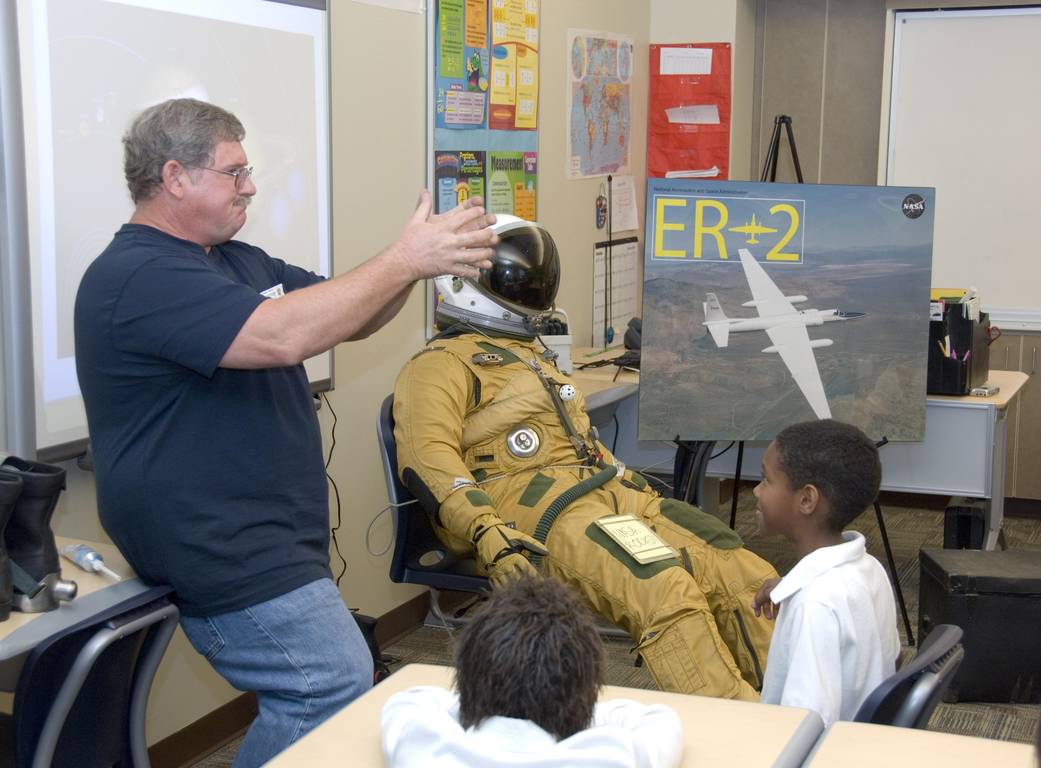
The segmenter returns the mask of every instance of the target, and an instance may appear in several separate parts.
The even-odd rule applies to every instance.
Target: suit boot
[[[64,468],[9,456],[0,467],[5,474],[15,474],[21,478],[23,484],[22,491],[16,502],[5,533],[6,546],[10,559],[24,570],[35,582],[41,582],[50,574],[60,575],[59,557],[50,523],[51,518],[60,494],[65,488],[66,474]]]
[[[4,543],[4,532],[17,500],[22,491],[23,481],[19,475],[0,470],[0,621],[6,620],[9,616],[13,599],[13,583],[9,556]]]

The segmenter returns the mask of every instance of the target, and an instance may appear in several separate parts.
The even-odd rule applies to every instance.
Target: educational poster
[[[628,172],[631,128],[631,83],[633,64],[633,38],[626,36],[579,30],[568,30],[569,85],[567,89],[568,101],[568,144],[566,178],[570,179]]]
[[[935,194],[932,188],[879,187],[710,181],[695,179],[648,179],[644,259],[643,336],[638,439],[767,440],[791,423],[820,418],[833,418],[855,424],[875,440],[920,441],[924,433],[929,306]]]
[[[447,212],[471,197],[478,196],[485,197],[485,151],[442,151],[435,153],[435,213]]]
[[[444,212],[468,197],[482,195],[489,210],[534,220],[536,213],[538,136],[537,132],[539,11],[538,0],[438,0],[430,5],[435,16],[433,26],[433,150],[429,182],[434,188],[436,212]]]
[[[428,25],[428,50],[432,51],[428,75],[432,78],[432,98],[427,130],[432,132],[432,148],[428,161],[428,183],[434,195],[435,212],[443,213],[469,198],[480,195],[489,211],[514,215],[531,221],[537,218],[539,43],[539,0],[433,0],[427,5],[434,21]],[[428,292],[428,334],[433,334],[436,297],[432,288]]]
[[[492,0],[491,34],[492,40],[492,86],[490,96],[489,128],[505,130],[533,130],[537,128],[539,35],[538,0]]]
[[[438,13],[435,50],[436,62],[435,94],[436,126],[442,128],[467,129],[484,127],[489,85],[489,53],[487,27],[487,0],[437,0]]]
[[[692,43],[668,45],[651,44],[649,58],[648,133],[647,140],[647,173],[650,177],[727,179],[729,175],[729,147],[731,116],[731,47],[729,43]]]
[[[533,152],[493,152],[489,152],[489,162],[486,207],[489,212],[511,214],[530,221],[536,221],[537,154]]]

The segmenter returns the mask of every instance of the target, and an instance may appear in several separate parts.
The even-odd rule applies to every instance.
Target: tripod
[[[714,441],[685,441],[678,438],[675,440],[677,447],[674,478],[674,497],[700,506],[703,500],[704,478]],[[785,128],[798,183],[804,182],[791,124],[793,119],[786,115],[777,115],[760,178],[761,182],[776,182],[777,164],[782,124]],[[744,441],[738,441],[734,488],[731,502],[730,529],[734,528],[736,523],[737,493],[743,463]]]
[[[909,645],[916,645],[905,601],[899,581],[884,519],[883,513],[878,495],[873,504],[889,568],[890,575],[907,635]],[[875,443],[876,447],[880,448],[888,443],[888,439],[884,435],[881,440]]]
[[[785,129],[798,183],[804,182],[792,128],[792,120],[790,116],[782,114],[775,116],[773,130],[760,178],[761,182],[776,182],[778,154],[779,152],[782,124]],[[744,442],[739,440],[734,479],[734,487],[731,503],[730,528],[734,529],[736,521],[737,494],[742,468],[744,448]]]
[[[791,117],[786,115],[776,115],[774,122],[774,126],[762,172],[760,178],[760,182],[775,182],[777,173],[777,162],[780,139],[781,125],[785,127],[789,146],[798,183],[804,183],[803,177],[793,134]]]

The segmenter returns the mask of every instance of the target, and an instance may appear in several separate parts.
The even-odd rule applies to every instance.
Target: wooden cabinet
[[[1030,374],[1030,378],[1010,407],[1006,417],[1006,497],[1041,500],[1041,376],[1035,375],[1041,362],[1041,333],[1005,331],[990,347],[990,368],[997,370],[1019,370]]]
[[[1016,442],[1020,404],[1020,397],[1016,397],[1007,409],[1006,421],[1005,496],[1016,497],[1017,466],[1016,461]],[[989,350],[990,369],[1019,371],[1022,336],[1005,333],[991,344]]]

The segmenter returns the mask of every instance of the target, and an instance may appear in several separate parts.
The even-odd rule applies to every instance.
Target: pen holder
[[[930,321],[927,379],[927,394],[965,396],[972,388],[985,384],[989,374],[989,352],[987,331],[989,319],[986,313],[980,313],[980,320],[973,320],[963,316],[961,304],[950,304],[945,306],[942,320]]]
[[[967,395],[970,389],[969,380],[969,363],[961,360],[943,356],[939,349],[930,350],[929,363],[927,374],[927,393],[937,395]]]

